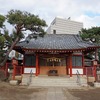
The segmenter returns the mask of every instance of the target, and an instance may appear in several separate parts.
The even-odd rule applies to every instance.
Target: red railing
[[[22,66],[18,66],[18,65],[12,65],[12,63],[6,63],[6,66],[4,70],[5,70],[5,75],[7,77],[9,76],[9,72],[8,72],[8,69],[13,69],[12,75],[13,75],[13,77],[15,77],[16,75],[21,75],[22,74]],[[14,78],[13,79],[14,79]]]
[[[14,80],[16,75],[21,75],[22,73],[22,66],[12,65],[14,66],[13,73],[13,78]]]
[[[89,77],[94,77],[96,81],[97,77],[96,72],[96,67],[95,66],[93,67],[86,67],[86,76]]]
[[[94,76],[94,67],[86,67],[86,75],[92,77]]]
[[[18,75],[21,75],[22,73],[22,66],[16,66],[16,73],[14,74]]]

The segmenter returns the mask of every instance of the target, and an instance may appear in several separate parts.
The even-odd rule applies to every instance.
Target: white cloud
[[[86,15],[82,15],[78,17],[74,20],[76,20],[82,22],[84,22],[84,28],[90,28],[96,26],[100,26],[100,24],[97,22],[100,22],[100,17],[98,16],[97,16],[93,18],[90,17]]]
[[[93,26],[98,26],[100,22],[100,20],[99,16],[95,15],[94,17],[91,17],[87,14],[85,12],[97,13],[100,14],[100,9],[99,11],[100,5],[100,4],[99,0],[91,0],[93,1],[89,0],[0,0],[0,13],[3,14],[7,14],[7,12],[11,9],[16,9],[27,11],[35,14],[38,15],[45,20],[46,20],[47,24],[51,24],[49,23],[57,16],[61,16],[65,18],[71,17],[72,20],[75,20],[80,21],[84,23],[84,27],[88,27],[86,28]]]

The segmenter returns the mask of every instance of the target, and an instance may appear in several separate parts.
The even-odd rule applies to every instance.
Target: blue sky
[[[95,26],[99,26],[100,24],[100,1],[98,0],[0,0],[0,14],[6,15],[8,11],[12,9],[16,9],[24,11],[27,11],[33,13],[37,15],[39,15],[40,18],[44,19],[47,23],[49,26],[50,24],[54,18],[58,16],[58,17],[65,18],[71,17],[71,20],[80,21],[78,22],[83,22],[84,26],[84,28],[89,28]]]
[[[84,14],[92,18],[96,16],[99,16],[100,18],[100,13],[90,12],[92,11],[86,11]]]

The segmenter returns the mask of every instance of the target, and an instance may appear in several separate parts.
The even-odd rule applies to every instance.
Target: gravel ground
[[[36,89],[28,89],[28,87],[24,86],[13,86],[9,85],[9,83],[4,82],[0,82],[0,100],[30,100],[31,99],[30,95],[35,92],[37,92],[40,90]]]
[[[70,94],[74,96],[75,97],[79,98],[79,100],[100,100],[100,88],[85,88],[81,89],[70,89],[68,90]]]
[[[0,100],[100,100],[100,88],[87,88],[85,87],[77,89],[60,87],[44,87],[46,88],[40,87],[34,88],[30,88],[26,86],[13,86],[9,85],[9,83],[4,82],[0,82]]]

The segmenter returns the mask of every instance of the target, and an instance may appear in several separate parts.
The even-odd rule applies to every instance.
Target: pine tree
[[[8,49],[7,50],[5,57],[2,61],[0,65],[0,66],[4,66],[4,65],[6,62],[10,52],[11,52],[16,44],[23,38],[25,33],[27,30],[30,31],[30,34],[33,34],[31,38],[36,38],[38,36],[43,36],[45,34],[44,27],[46,27],[47,26],[45,21],[44,20],[39,18],[39,16],[35,15],[25,11],[15,10],[10,10],[6,16],[5,17],[1,15],[0,19],[1,21],[0,20],[0,25],[1,29],[3,27],[3,23],[4,23],[6,17],[6,21],[13,26],[14,29],[11,35],[8,31],[7,33],[7,30],[3,29],[4,31],[3,38],[1,34],[1,37],[2,39],[0,40],[3,44],[4,42],[5,47],[6,45]],[[1,52],[3,49],[4,48],[1,48]]]

